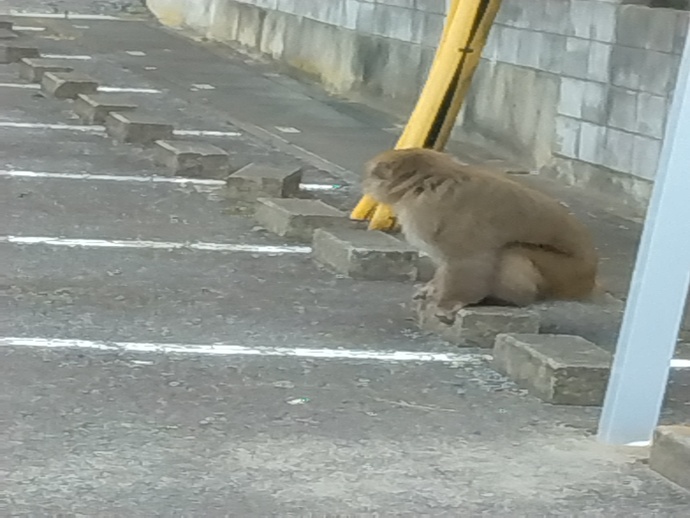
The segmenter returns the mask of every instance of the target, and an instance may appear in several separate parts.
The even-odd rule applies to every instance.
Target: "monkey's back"
[[[515,243],[549,247],[565,254],[579,254],[585,249],[594,256],[594,248],[588,231],[569,211],[553,198],[497,173],[479,170],[453,162],[451,176],[447,168],[440,175],[429,169],[427,180],[416,183],[416,190],[411,189],[405,199],[403,213],[411,211],[417,213],[415,220],[419,221],[419,216],[426,220],[426,232],[433,230],[437,238],[453,247],[478,242],[491,246],[499,247]],[[419,190],[420,185],[431,185],[430,189]]]

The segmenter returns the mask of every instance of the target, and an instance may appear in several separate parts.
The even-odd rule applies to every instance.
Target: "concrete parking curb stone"
[[[172,124],[160,120],[151,115],[133,112],[112,112],[106,118],[105,122],[107,133],[118,142],[123,143],[133,143],[147,145],[159,140],[167,140],[172,139],[174,128]]]
[[[690,444],[690,426],[673,425],[675,426],[660,426],[655,430],[652,445],[650,450],[649,465],[651,469],[687,490],[690,490]]]
[[[40,57],[40,53],[37,47],[17,44],[6,43],[1,45],[0,46],[0,64],[8,64],[15,63],[25,58],[36,58]]]
[[[288,237],[311,242],[315,229],[320,228],[346,227],[352,225],[345,213],[329,205],[317,200],[285,198],[259,198],[255,216],[256,221],[271,232],[283,237]]]
[[[80,94],[92,94],[97,92],[99,85],[97,81],[90,76],[85,74],[73,72],[45,72],[42,77],[41,85],[42,90],[47,94],[59,99],[74,99]]]
[[[90,124],[104,124],[109,114],[115,112],[126,112],[135,110],[137,105],[123,98],[109,94],[79,94],[76,99],[73,110],[83,122]]]
[[[493,365],[498,371],[546,402],[563,405],[597,406],[602,404],[610,375],[611,354],[579,336],[565,335],[502,333],[496,337],[493,355]]]
[[[316,261],[329,267],[337,272],[358,280],[392,280],[396,281],[413,280],[417,278],[417,270],[418,252],[405,243],[383,232],[375,232],[346,228],[334,228],[332,229],[317,229],[314,234],[313,245],[313,253]]]
[[[155,144],[155,161],[160,164],[166,166],[173,174],[182,176],[220,179],[226,177],[230,168],[228,153],[219,147],[207,143],[179,140],[157,140]]]
[[[34,83],[41,83],[44,75],[47,72],[60,73],[72,72],[74,69],[70,66],[50,59],[30,58],[23,58],[19,63],[19,77],[24,80]]]
[[[254,201],[260,198],[283,198],[294,197],[298,195],[302,178],[302,170],[298,168],[277,168],[255,163],[251,163],[233,173],[227,177],[225,194],[228,198],[247,201]]]
[[[435,304],[427,300],[416,300],[415,305],[415,314],[417,323],[421,329],[432,332],[453,344],[463,347],[473,347],[492,348],[497,335],[504,332],[521,333],[538,333],[540,324],[539,314],[527,308],[521,308],[497,306],[475,306],[463,308],[456,313],[453,321],[449,323],[437,316],[438,309]]]

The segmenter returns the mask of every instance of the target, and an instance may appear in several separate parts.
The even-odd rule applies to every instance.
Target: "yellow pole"
[[[459,75],[457,87],[455,91],[446,116],[433,144],[433,148],[440,151],[444,149],[466,96],[476,69],[478,65],[491,28],[501,4],[501,0],[490,0],[478,24],[476,32],[469,46],[473,50],[466,55]]]
[[[482,17],[477,28],[475,24],[483,4],[483,0],[453,0],[445,26],[428,79],[422,91],[417,104],[402,134],[395,147],[399,149],[417,147],[424,147],[438,117],[455,76],[460,71],[457,89],[449,106],[439,134],[447,140],[471,80],[471,75],[476,68],[485,41],[501,0],[489,0]],[[351,214],[352,219],[363,220],[371,218],[369,230],[391,230],[395,225],[395,217],[390,207],[378,203],[365,194]],[[461,65],[468,61],[470,66],[460,69]],[[468,53],[468,48],[474,51]]]

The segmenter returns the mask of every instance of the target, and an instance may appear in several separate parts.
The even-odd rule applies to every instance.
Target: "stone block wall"
[[[656,169],[667,112],[688,24],[688,11],[654,7],[660,2],[628,2],[624,0],[504,0],[456,128],[456,136],[503,148],[536,168],[572,183],[627,193],[631,205],[644,207]],[[364,94],[406,116],[413,106],[429,70],[445,18],[447,0],[148,0],[149,6],[164,22],[191,27],[212,39],[237,43],[292,65],[317,77],[329,90],[341,94]]]
[[[688,12],[669,9],[658,9],[603,0],[543,0],[539,1],[505,0],[487,45],[482,65],[465,111],[462,128],[467,133],[491,134],[496,131],[505,114],[518,111],[517,102],[526,102],[522,116],[535,117],[546,109],[548,113],[541,127],[530,120],[522,132],[518,122],[508,118],[507,123],[519,126],[510,132],[498,132],[494,137],[513,147],[530,150],[537,166],[548,168],[574,183],[589,183],[601,188],[611,184],[617,189],[623,187],[642,204],[649,192],[649,184],[643,181],[654,179],[666,119],[688,23]],[[502,103],[491,106],[483,90],[498,88],[506,90]],[[549,148],[541,147],[548,140]],[[533,92],[524,92],[526,86]]]

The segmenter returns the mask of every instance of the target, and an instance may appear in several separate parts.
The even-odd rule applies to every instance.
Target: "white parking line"
[[[176,177],[152,176],[110,175],[83,173],[61,173],[39,172],[19,170],[0,170],[0,177],[21,178],[37,178],[61,180],[73,180],[106,181],[131,183],[157,183],[180,184],[187,184],[223,187],[226,182],[222,180]]]
[[[143,249],[176,250],[190,250],[214,252],[239,252],[272,254],[276,255],[285,254],[306,254],[311,253],[311,247],[303,246],[248,245],[243,244],[197,242],[173,242],[138,240],[79,239],[52,237],[28,236],[0,236],[0,244],[5,243],[19,245],[38,245],[59,247],[80,248]]]
[[[0,177],[11,178],[36,178],[60,180],[112,181],[110,182],[136,183],[153,183],[195,185],[215,187],[222,188],[227,183],[223,180],[179,177],[169,177],[153,175],[145,176],[119,175],[111,175],[84,173],[57,173],[19,170],[0,170]],[[342,186],[335,184],[322,184],[302,183],[299,188],[306,191],[326,191],[339,189]]]
[[[46,28],[44,27],[30,26],[20,26],[14,25],[12,28],[13,31],[35,32],[41,32],[46,30]]]
[[[32,123],[24,122],[0,121],[0,128],[27,129],[58,130],[65,130],[77,132],[92,133],[104,133],[105,129],[104,126],[95,125],[91,126],[87,125],[73,125],[58,123],[50,124],[52,123]]]
[[[38,18],[84,20],[120,21],[132,21],[131,19],[121,18],[107,15],[91,14],[82,14],[69,12],[55,13],[30,12],[26,11],[19,11],[10,9],[9,11],[1,11],[0,16],[6,16],[28,18]]]
[[[159,94],[163,92],[159,89],[131,87],[118,87],[98,86],[98,92],[107,93],[128,93],[151,94]],[[7,88],[22,89],[37,90],[41,90],[41,85],[32,83],[28,84],[20,83],[0,83],[0,88]]]
[[[41,54],[41,58],[50,59],[54,59],[77,60],[92,60],[93,58],[87,55],[75,55],[53,54]]]
[[[49,130],[62,130],[86,133],[105,134],[105,127],[100,125],[79,125],[56,123],[35,123],[7,121],[0,121],[0,128],[28,129]],[[230,131],[204,130],[174,130],[174,135],[179,136],[216,137],[239,137],[242,133]]]
[[[367,360],[386,362],[411,362],[467,364],[475,364],[492,359],[488,354],[465,354],[434,352],[343,349],[288,347],[275,347],[261,346],[251,347],[225,344],[197,345],[170,343],[120,342],[60,339],[7,337],[0,339],[0,347],[19,347],[89,349],[105,351],[196,355],[235,356],[289,357],[332,359]]]

